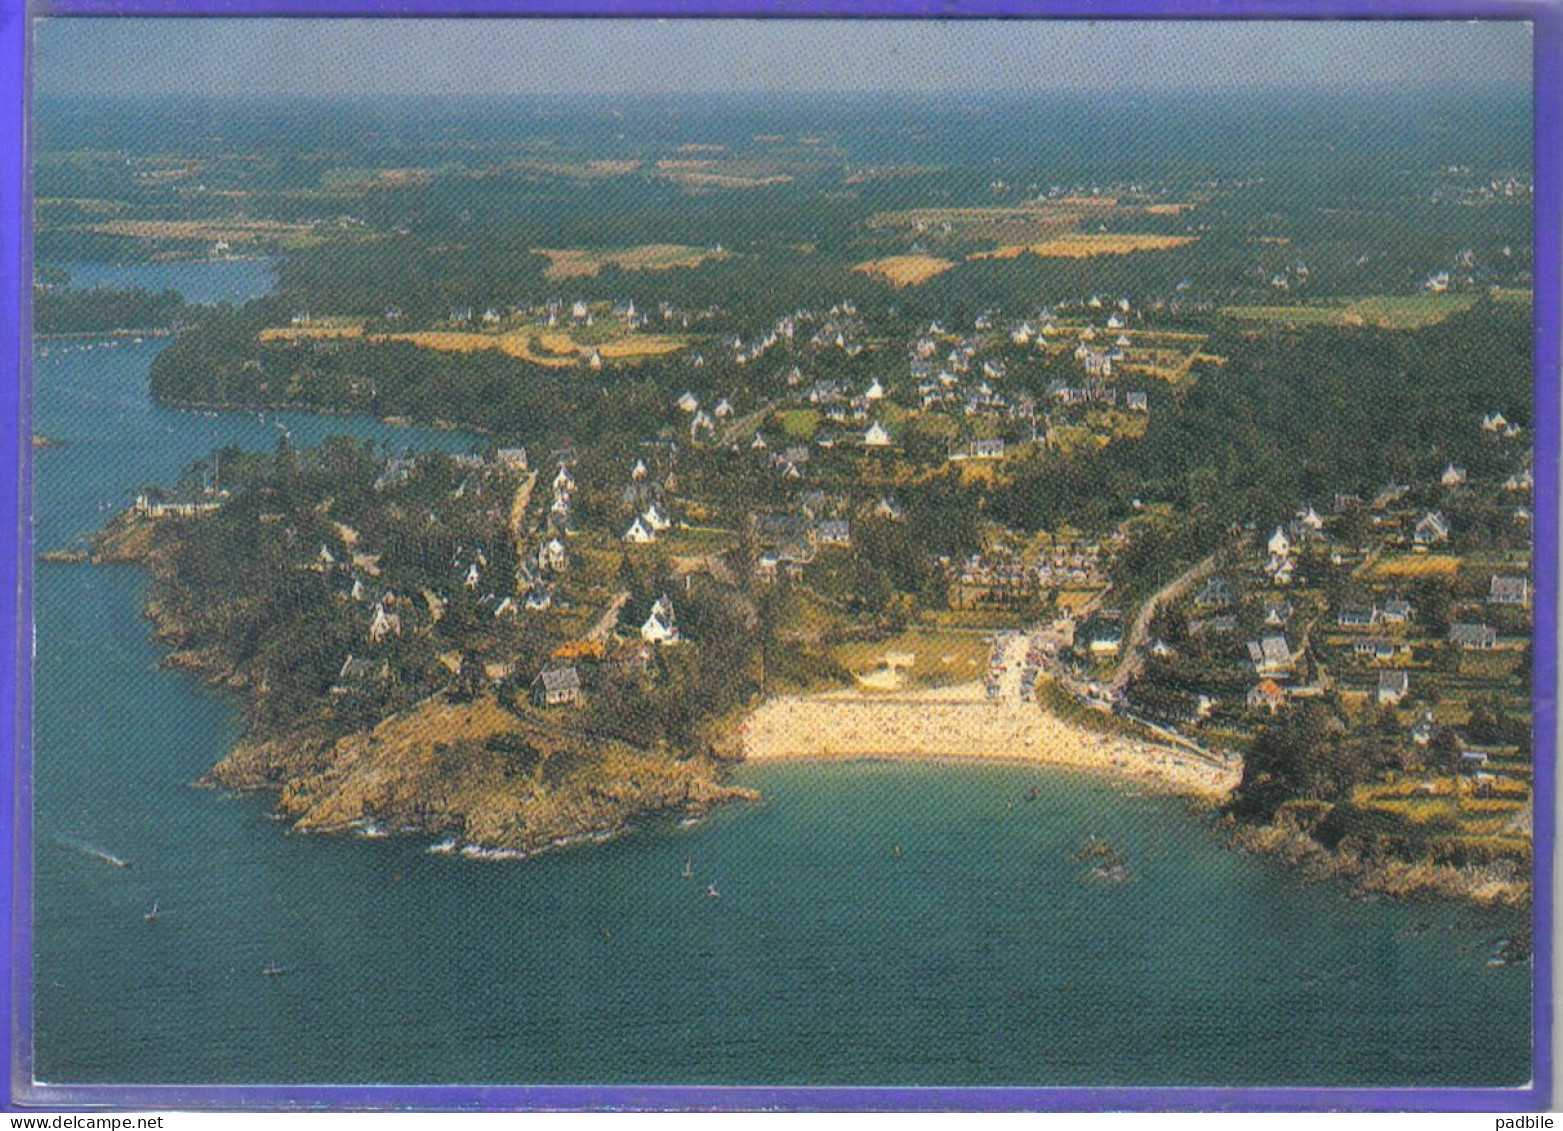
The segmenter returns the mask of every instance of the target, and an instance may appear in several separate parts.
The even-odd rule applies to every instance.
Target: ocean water
[[[514,863],[434,856],[419,839],[294,836],[268,818],[267,802],[190,787],[236,737],[234,702],[165,669],[139,610],[144,580],[133,568],[37,564],[35,578],[33,1070],[55,1083],[706,1083],[968,1085],[1503,1085],[1529,1078],[1529,967],[1488,967],[1491,942],[1517,926],[1517,916],[1445,903],[1351,903],[1338,885],[1310,885],[1274,862],[1231,852],[1177,801],[1075,774],[1011,766],[779,765],[741,770],[765,802],[724,808],[699,825],[654,824],[616,840]],[[270,449],[277,435],[271,415],[170,412],[149,402],[146,368],[159,342],[36,358],[35,429],[67,444],[35,454],[37,549],[73,544],[150,483],[165,481],[220,442]],[[465,445],[466,438],[349,419],[279,415],[299,443],[346,431],[408,446]],[[1121,844],[1138,879],[1115,887],[1086,882],[1071,855],[1093,834]],[[267,284],[220,277],[245,264],[206,264],[205,295]]]
[[[68,272],[71,289],[120,288],[138,287],[153,292],[176,290],[190,303],[207,305],[225,302],[238,305],[268,290],[273,281],[273,265],[265,257],[218,261],[188,260],[115,264],[90,261],[65,261],[49,264]]]

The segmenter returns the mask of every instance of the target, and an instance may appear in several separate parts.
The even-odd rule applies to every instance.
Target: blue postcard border
[[[1552,1096],[1553,943],[1556,766],[1552,759],[1537,756],[1534,781],[1535,861],[1534,889],[1533,1082],[1522,1089],[1008,1088],[606,1087],[461,1087],[431,1086],[330,1087],[34,1086],[27,1075],[29,1026],[30,908],[31,531],[30,352],[27,348],[30,249],[26,64],[33,16],[461,16],[1220,19],[1456,19],[1529,20],[1534,29],[1535,279],[1535,625],[1533,686],[1536,751],[1556,751],[1558,594],[1560,223],[1563,181],[1560,111],[1563,107],[1563,7],[1558,0],[1406,0],[1390,8],[1374,0],[968,0],[734,0],[58,0],[30,6],[26,0],[0,0],[0,355],[0,384],[8,399],[0,411],[0,446],[13,476],[0,492],[0,585],[10,598],[0,603],[0,717],[7,719],[5,773],[0,773],[0,842],[10,845],[10,867],[0,867],[0,902],[11,909],[11,930],[0,932],[0,958],[10,976],[0,980],[0,1046],[8,1069],[8,1109],[161,1108],[215,1109],[608,1110],[985,1110],[1331,1110],[1531,1111],[1549,1108]]]

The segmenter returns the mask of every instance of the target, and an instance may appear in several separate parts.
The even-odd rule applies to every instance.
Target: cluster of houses
[[[1371,707],[1371,713],[1397,711],[1413,744],[1425,747],[1438,728],[1433,719],[1454,671],[1462,699],[1474,694],[1523,695],[1527,690],[1504,675],[1513,665],[1469,665],[1467,654],[1520,654],[1529,644],[1531,589],[1528,552],[1484,545],[1478,531],[1462,536],[1443,510],[1404,508],[1407,495],[1442,490],[1448,498],[1503,511],[1507,493],[1528,491],[1528,453],[1515,452],[1520,465],[1506,480],[1494,475],[1479,483],[1454,463],[1427,485],[1390,484],[1369,501],[1343,494],[1328,517],[1305,505],[1261,543],[1253,540],[1180,602],[1189,645],[1210,666],[1211,684],[1199,690],[1198,705],[1173,723],[1199,725],[1219,707],[1232,670],[1247,672],[1248,688],[1240,705],[1228,703],[1227,725],[1235,725],[1232,710],[1264,717],[1280,713],[1293,703],[1333,691]],[[1438,577],[1447,595],[1434,619],[1419,604],[1419,578]],[[1467,553],[1426,563],[1438,569],[1423,574],[1418,557],[1453,540]],[[1483,430],[1505,439],[1518,435],[1499,413],[1483,418]],[[1145,647],[1151,657],[1174,656],[1181,649],[1158,638]],[[1350,524],[1351,537],[1336,534],[1337,521],[1360,509],[1369,521]],[[1346,582],[1322,589],[1314,566],[1331,569]],[[1395,567],[1381,574],[1376,568],[1388,556],[1396,556]]]
[[[577,705],[584,701],[583,682],[577,660],[587,658],[601,662],[607,657],[606,647],[597,641],[574,646],[567,645],[556,650],[552,658],[534,676],[529,686],[529,697],[534,706],[544,709]],[[641,645],[628,650],[616,664],[644,670],[649,657],[648,648],[672,646],[682,642],[675,608],[670,598],[665,593],[655,600],[638,630]]]
[[[137,494],[131,509],[136,517],[148,519],[177,518],[190,518],[213,512],[221,507],[222,501],[216,498],[184,499],[155,499],[145,493]]]
[[[1047,547],[1023,552],[999,547],[977,553],[961,561],[944,563],[951,608],[1020,609],[1047,593],[1063,590],[1103,590],[1119,543],[1114,539],[1055,539]]]
[[[660,326],[687,329],[719,317],[722,312],[716,308],[687,310],[665,301],[655,303],[653,309],[639,308],[633,299],[623,298],[609,302],[581,298],[565,299],[555,296],[541,301],[488,306],[480,312],[472,305],[457,305],[449,307],[446,322],[457,327],[480,326],[491,329],[513,323],[527,323],[544,329],[594,327],[603,316],[617,321],[627,332]],[[403,311],[389,306],[382,315],[387,322],[399,322]],[[308,314],[294,316],[294,325],[308,325]]]
[[[781,577],[797,577],[814,560],[822,547],[846,548],[851,546],[852,530],[849,518],[833,516],[838,505],[818,491],[805,496],[798,510],[779,513],[756,514],[751,519],[750,534],[754,549],[755,574],[760,580],[771,581]]]

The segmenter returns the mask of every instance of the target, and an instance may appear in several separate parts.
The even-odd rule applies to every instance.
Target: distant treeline
[[[118,330],[167,328],[185,317],[187,308],[182,296],[173,290],[154,292],[140,288],[124,290],[110,289],[51,289],[37,289],[34,296],[34,331],[39,334],[104,333]]]

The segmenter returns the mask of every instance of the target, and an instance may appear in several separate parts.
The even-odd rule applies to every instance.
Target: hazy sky
[[[894,91],[1188,90],[1215,87],[1424,88],[1530,84],[1530,27],[1519,23],[1339,22],[1234,24],[987,21],[538,20],[44,19],[36,25],[36,76],[39,91],[103,94],[428,94]]]

